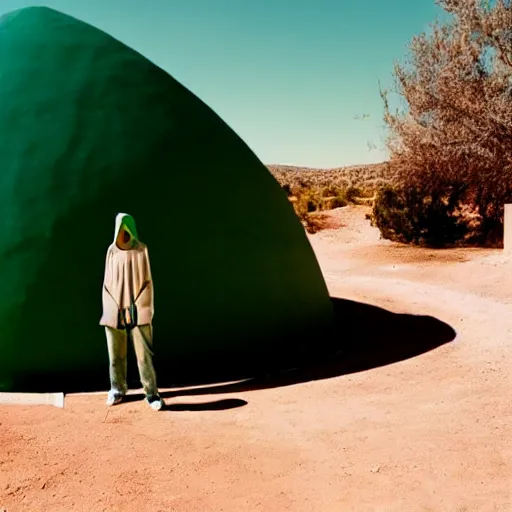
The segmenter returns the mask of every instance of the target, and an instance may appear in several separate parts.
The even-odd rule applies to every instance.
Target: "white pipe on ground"
[[[0,404],[7,405],[50,405],[61,408],[64,408],[64,393],[0,393]]]
[[[504,252],[508,254],[512,254],[512,204],[505,204],[504,221]]]

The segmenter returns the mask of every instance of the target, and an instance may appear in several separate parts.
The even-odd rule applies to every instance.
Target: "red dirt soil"
[[[41,406],[0,406],[0,510],[58,512],[88,511],[214,512],[277,511],[439,512],[512,511],[512,264],[498,250],[459,250],[437,251],[405,247],[379,240],[379,234],[365,219],[366,207],[346,207],[329,213],[343,227],[309,236],[333,296],[372,304],[394,312],[431,315],[451,325],[457,332],[457,339],[425,354],[388,365],[339,377],[274,388],[209,395],[207,387],[193,389],[166,399],[173,409],[157,413],[138,400],[109,409],[104,404],[106,394],[68,395],[64,409]]]

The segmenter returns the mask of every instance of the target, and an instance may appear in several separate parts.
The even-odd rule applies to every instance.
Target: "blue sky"
[[[209,105],[241,136],[263,162],[320,167],[330,167],[382,161],[386,156],[383,141],[382,101],[379,95],[378,80],[385,86],[391,85],[391,74],[394,60],[406,57],[408,41],[442,13],[431,0],[93,0],[0,0],[0,14],[31,5],[45,5],[76,17],[104,30],[141,53],[175,77]],[[370,114],[365,120],[353,119],[363,114]],[[369,150],[368,142],[376,144],[378,149]]]

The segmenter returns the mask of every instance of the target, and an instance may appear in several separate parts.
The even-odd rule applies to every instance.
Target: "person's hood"
[[[122,228],[129,233],[131,238],[131,242],[139,242],[137,230],[135,220],[131,215],[123,213],[119,213],[116,217],[115,222],[114,245],[116,242],[119,234]]]

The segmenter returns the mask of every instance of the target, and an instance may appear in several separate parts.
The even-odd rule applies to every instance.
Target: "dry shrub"
[[[313,234],[325,229],[330,229],[336,227],[332,222],[329,216],[325,214],[316,212],[308,215],[302,222],[307,232]]]

